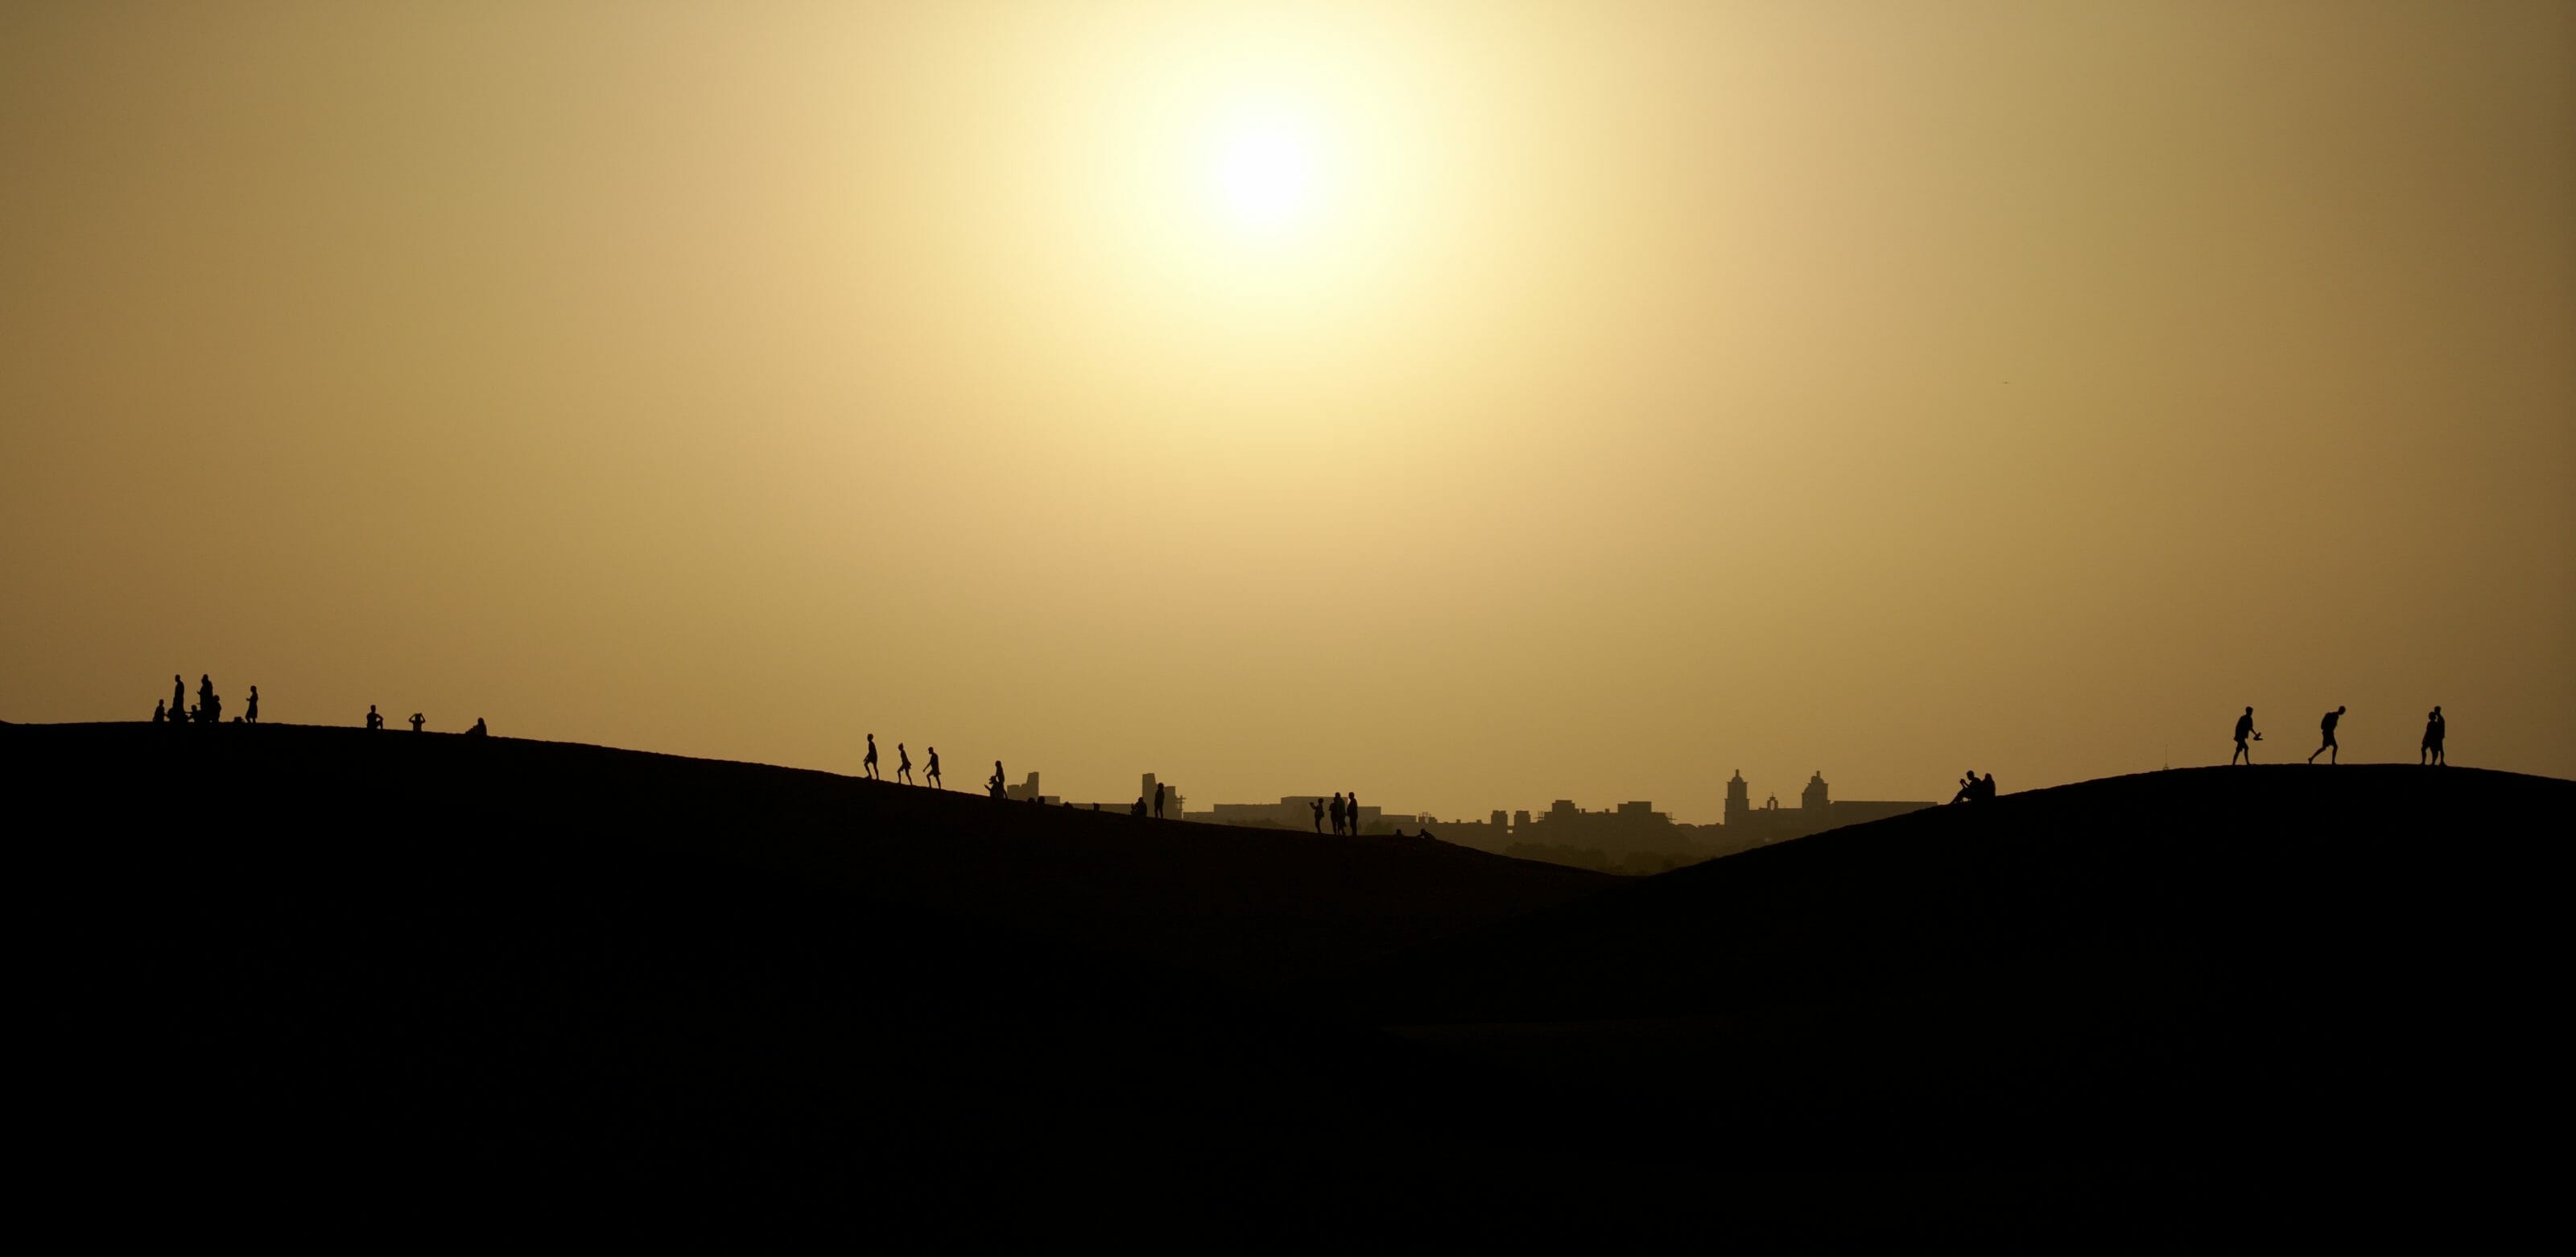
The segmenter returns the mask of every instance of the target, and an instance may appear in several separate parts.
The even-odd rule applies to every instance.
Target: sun
[[[1316,191],[1316,155],[1311,133],[1290,118],[1249,119],[1225,130],[1218,143],[1212,168],[1217,194],[1233,222],[1246,229],[1265,234],[1286,230],[1308,216]]]

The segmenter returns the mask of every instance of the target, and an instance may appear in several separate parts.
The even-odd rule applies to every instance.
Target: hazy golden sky
[[[864,733],[940,751],[968,788],[999,758],[1078,798],[1126,799],[1150,769],[1204,805],[1336,789],[1444,815],[1647,797],[1689,820],[1714,819],[1732,769],[1787,800],[1820,767],[1842,797],[1941,798],[1967,765],[2021,787],[2226,756],[2237,709],[2255,704],[2270,760],[2300,757],[2335,704],[2355,759],[2411,758],[2425,709],[2444,704],[2459,763],[2576,774],[2576,5],[2470,3],[1220,4],[14,3],[0,25],[0,719],[140,719],[176,672],[261,691],[269,720],[355,724],[370,702],[460,728],[854,771]]]

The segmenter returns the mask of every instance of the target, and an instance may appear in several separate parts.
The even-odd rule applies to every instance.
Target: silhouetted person
[[[416,712],[409,717],[409,723],[412,729],[416,733],[423,731],[425,724],[425,717],[421,712]]]
[[[1130,815],[1134,818],[1141,819],[1146,817],[1148,807],[1145,796],[1141,794],[1132,805]]]
[[[1325,807],[1324,801],[1320,799],[1315,799],[1310,801],[1313,812],[1315,833],[1321,834],[1323,830]]]
[[[2446,720],[2438,704],[2428,715],[2418,763],[2446,766],[2444,743],[2446,735]]]
[[[863,774],[867,779],[881,780],[878,751],[871,732],[867,737],[867,749],[863,763]]]
[[[1337,791],[1331,800],[1329,809],[1333,835],[1339,836],[1345,834],[1348,814],[1347,808],[1342,795]]]
[[[1976,797],[1978,776],[1976,772],[1972,767],[1960,781],[1958,789],[1950,803],[1954,805],[1970,802]]]
[[[2234,751],[2231,756],[2231,767],[2240,759],[2247,764],[2251,764],[2249,739],[2256,736],[2254,729],[2253,708],[2249,705],[2234,725]]]
[[[1974,798],[1981,802],[1994,800],[1997,794],[1997,786],[1993,775],[1989,772],[1976,784]]]
[[[987,782],[988,794],[994,798],[1006,798],[1006,779],[1002,762],[997,759],[994,763],[994,772]],[[1030,801],[1042,801],[1038,795],[1032,793]]]
[[[473,726],[466,731],[466,736],[473,737],[484,737],[488,735],[488,731],[484,719],[478,717]]]
[[[2330,757],[2330,765],[2339,761],[2339,747],[2335,737],[2340,718],[2347,711],[2343,705],[2333,711],[2325,714],[2321,721],[2322,745],[2308,757],[2307,762],[2312,764],[2316,754],[2334,752]]]
[[[911,775],[911,764],[905,744],[898,742],[898,749],[899,762],[895,780],[908,784],[916,784]]]
[[[943,789],[939,757],[935,746],[927,747],[927,758],[924,779],[935,789]]]
[[[256,685],[250,687],[243,719],[249,724],[254,725],[258,723],[258,709],[259,695]]]
[[[179,720],[186,707],[184,679],[179,675],[174,674],[174,684],[173,693],[168,707],[169,717],[174,722]]]
[[[220,700],[212,688],[210,676],[201,673],[201,683],[199,693],[199,719],[210,724],[220,723]]]
[[[156,706],[150,722],[157,726],[165,724],[166,718],[166,707],[162,701],[156,699]]]
[[[379,713],[375,705],[371,704],[365,720],[365,728],[369,730],[381,730],[384,726],[384,719]]]
[[[1152,814],[1155,819],[1164,819],[1165,814],[1166,788],[1163,784],[1158,782],[1153,795],[1152,808]]]
[[[1360,810],[1355,790],[1348,795],[1345,805],[1349,832],[1353,837],[1362,833],[1362,823]]]

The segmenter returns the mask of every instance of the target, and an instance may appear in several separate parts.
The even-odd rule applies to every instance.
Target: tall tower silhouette
[[[1728,783],[1724,807],[1724,822],[1731,826],[1743,821],[1751,810],[1748,785],[1738,768]]]
[[[1810,833],[1831,827],[1827,818],[1830,807],[1828,786],[1818,769],[1811,777],[1801,794],[1801,808]]]

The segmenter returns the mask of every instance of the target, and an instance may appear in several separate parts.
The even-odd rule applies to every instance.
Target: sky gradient
[[[1847,798],[1942,798],[1970,765],[2014,789],[2224,758],[2237,710],[2255,705],[2267,761],[2304,756],[2330,707],[2355,760],[2411,759],[2427,707],[2444,705],[2457,763],[2576,775],[2576,5],[2463,3],[1250,5],[1168,4],[53,4],[0,8],[0,720],[141,719],[179,671],[284,722],[357,724],[370,703],[460,729],[855,771],[864,735],[942,749],[952,784],[1043,769],[1051,793],[1122,801],[1154,770],[1202,806],[1337,789],[1444,816],[1648,798],[1685,820],[1714,820],[1732,770],[1788,801],[1814,769]],[[1289,154],[1295,204],[1243,211],[1243,153]]]

